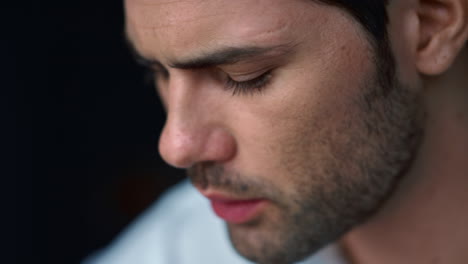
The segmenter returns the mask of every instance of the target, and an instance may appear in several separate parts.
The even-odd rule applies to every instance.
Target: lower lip
[[[265,200],[258,199],[256,200],[234,201],[215,200],[211,200],[211,204],[214,211],[219,217],[223,219],[227,222],[234,224],[239,224],[246,223],[250,221],[255,218],[258,214],[261,208],[265,203]]]

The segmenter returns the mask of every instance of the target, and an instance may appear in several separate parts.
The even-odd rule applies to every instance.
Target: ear
[[[417,14],[419,21],[419,39],[416,57],[416,65],[420,73],[427,75],[438,75],[443,73],[450,67],[460,51],[465,45],[468,35],[468,0],[418,0]]]

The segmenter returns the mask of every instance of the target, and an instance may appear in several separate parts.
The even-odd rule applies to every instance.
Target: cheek
[[[233,126],[242,128],[236,132],[239,148],[238,162],[248,173],[279,182],[283,182],[290,179],[291,175],[303,175],[304,173],[323,174],[326,166],[333,158],[331,147],[338,145],[330,143],[334,141],[345,142],[348,134],[354,131],[346,131],[357,118],[361,115],[358,102],[373,70],[366,47],[345,47],[327,55],[321,60],[312,60],[306,57],[300,66],[284,74],[279,82],[270,91],[266,91],[262,98],[254,104],[244,107],[245,110],[239,113],[239,123]]]

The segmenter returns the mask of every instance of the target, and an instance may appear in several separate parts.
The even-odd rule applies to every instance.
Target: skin
[[[468,184],[468,77],[465,72],[468,68],[467,27],[468,1],[436,1],[440,6],[434,6],[434,1],[397,1],[389,7],[390,17],[397,17],[389,28],[393,49],[401,69],[399,75],[413,83],[421,83],[422,104],[427,117],[423,125],[424,137],[416,158],[397,190],[379,211],[364,224],[355,228],[341,239],[341,245],[345,248],[352,263],[381,263],[385,264],[398,263],[432,263],[437,264],[448,263],[463,264],[468,258],[468,254],[466,250],[468,231],[465,227],[468,217],[468,193],[465,188]]]
[[[467,201],[460,184],[466,184],[466,152],[467,108],[464,104],[468,92],[457,84],[467,81],[459,69],[467,66],[457,59],[462,48],[443,49],[431,44],[440,31],[432,30],[439,20],[444,26],[444,12],[420,12],[423,1],[394,1],[390,8],[390,18],[405,15],[389,29],[396,65],[396,76],[389,76],[393,83],[382,83],[378,81],[382,73],[376,65],[375,53],[365,32],[352,17],[340,9],[307,1],[249,0],[226,1],[218,0],[198,1],[126,0],[127,34],[136,51],[148,60],[157,60],[157,88],[168,114],[159,147],[162,157],[175,167],[187,168],[194,185],[205,194],[216,193],[239,199],[263,198],[269,201],[255,221],[240,225],[228,224],[231,241],[240,254],[259,263],[289,263],[306,257],[328,243],[336,240],[352,229],[343,239],[342,244],[357,263],[426,263],[417,249],[413,252],[411,261],[403,251],[387,251],[401,246],[402,233],[386,234],[391,227],[400,229],[411,216],[415,224],[428,215],[415,213],[413,208],[421,208],[421,200],[438,186],[447,192],[454,191],[453,201]],[[245,56],[232,63],[200,66],[189,62],[217,51],[233,47],[276,48],[255,56]],[[240,81],[254,79],[266,73],[268,77],[264,88],[241,91],[226,84],[228,78]],[[433,170],[442,149],[456,157]],[[433,198],[441,208],[448,197],[441,195]],[[462,44],[467,38],[460,26],[457,40]],[[440,175],[451,178],[454,185],[442,184]],[[446,135],[460,144],[449,149]],[[443,238],[445,224],[441,225],[440,239],[449,245]],[[387,87],[391,92],[387,94],[378,92]],[[443,244],[434,242],[432,246],[442,248]],[[422,230],[417,237],[423,239],[425,234]],[[430,21],[427,27],[420,21]]]

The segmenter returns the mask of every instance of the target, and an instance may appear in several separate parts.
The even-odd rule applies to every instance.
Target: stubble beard
[[[326,150],[320,162],[320,170],[308,164],[296,165],[288,177],[295,180],[295,191],[287,193],[273,184],[256,181],[256,177],[252,177],[224,171],[222,165],[212,164],[199,164],[189,170],[189,175],[194,185],[203,189],[209,186],[229,191],[236,194],[266,197],[274,203],[275,207],[269,214],[255,222],[245,225],[228,225],[230,238],[237,251],[245,257],[255,262],[265,264],[284,264],[298,261],[312,254],[324,246],[336,240],[355,226],[362,223],[375,213],[393,192],[402,177],[410,166],[422,136],[421,125],[422,114],[418,108],[418,98],[412,91],[397,80],[393,64],[383,60],[391,59],[378,56],[376,61],[377,69],[375,73],[370,74],[362,90],[362,94],[354,100],[355,111],[348,117],[348,121],[324,133],[320,149]]]

